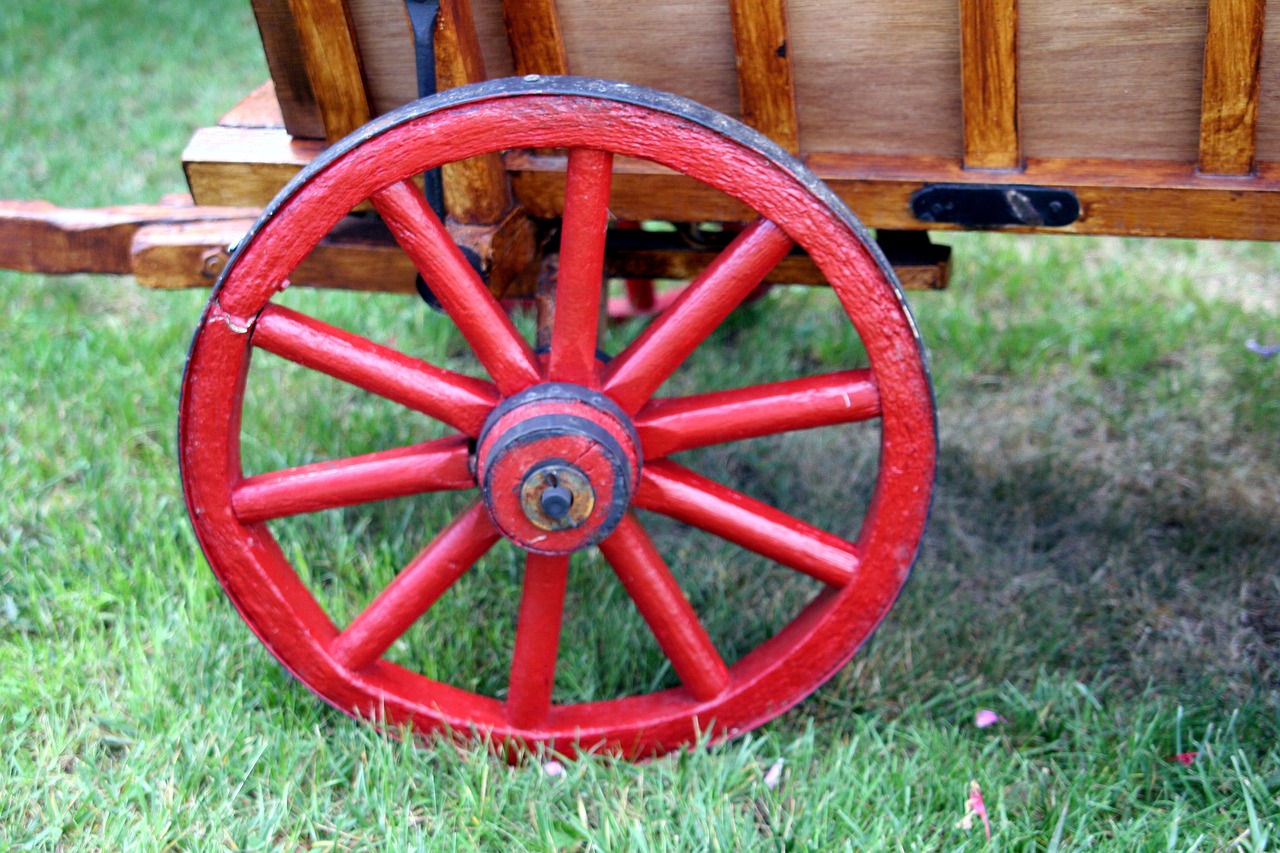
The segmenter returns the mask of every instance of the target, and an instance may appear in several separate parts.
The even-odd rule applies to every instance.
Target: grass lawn
[[[884,626],[853,662],[795,710],[739,740],[637,765],[587,757],[551,774],[539,761],[512,768],[481,748],[388,739],[330,709],[291,679],[253,639],[208,571],[186,518],[175,466],[176,402],[184,355],[206,294],[144,292],[128,279],[0,274],[0,675],[0,850],[196,849],[693,850],[1258,850],[1276,847],[1280,823],[1280,367],[1245,346],[1280,341],[1280,245],[958,235],[953,288],[909,298],[932,359],[943,445],[932,522],[912,580]],[[184,190],[179,155],[192,129],[212,121],[267,75],[247,1],[14,0],[0,11],[0,198],[45,198],[70,207],[142,202]],[[422,439],[392,408],[277,362],[249,395],[245,463],[259,470]],[[723,387],[856,362],[857,345],[827,292],[779,290],[735,314],[674,381]],[[333,613],[342,616],[388,579],[444,516],[448,501],[408,501],[312,515],[278,528]],[[864,494],[858,477],[875,461],[867,443],[824,430],[708,450],[693,461],[815,522],[837,528]],[[521,561],[500,548],[446,597],[394,656],[483,692],[503,689]],[[589,559],[575,565],[558,699],[652,689],[672,680],[655,645],[616,584]],[[809,590],[702,536],[655,522],[655,535],[719,644],[745,650],[774,628]],[[403,341],[463,370],[468,362],[458,334],[417,301],[389,296],[289,293],[292,304],[381,340]],[[979,785],[991,826],[964,819],[971,783]],[[1001,719],[980,729],[974,714],[987,708]],[[609,349],[637,330],[613,329]]]

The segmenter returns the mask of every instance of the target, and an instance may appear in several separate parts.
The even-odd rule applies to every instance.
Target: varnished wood
[[[1100,158],[1195,161],[1198,156],[1206,0],[1119,2],[1112,0],[1018,0],[1018,132],[1023,158]],[[787,18],[797,117],[805,151],[851,154],[960,157],[963,153],[959,3],[955,0],[897,0],[891,3],[835,3],[830,0],[787,0]],[[681,94],[734,117],[741,116],[729,3],[724,0],[648,0],[644,3],[595,0],[556,0],[568,65],[574,74],[623,80]],[[474,2],[473,13],[481,52],[490,77],[511,76],[515,67],[499,0]],[[367,80],[379,112],[417,97],[413,64],[405,61],[378,82]],[[384,12],[381,32],[360,33],[363,57],[413,49],[409,28]],[[1280,101],[1263,96],[1259,110],[1258,161],[1280,161]],[[1280,50],[1263,48],[1263,91],[1280,88]],[[386,0],[348,0],[354,13],[386,8]],[[1265,41],[1280,46],[1280,29],[1273,14]]]
[[[962,97],[964,142],[963,157],[966,168],[989,169],[1020,169],[1022,159],[1018,124],[1018,0],[960,0]]]
[[[326,139],[331,142],[338,140],[367,122],[372,116],[365,88],[354,28],[345,0],[288,0],[300,41],[308,79],[320,111]]]
[[[501,158],[495,153],[445,165],[442,170],[446,209],[451,217],[461,223],[483,225],[498,223],[506,216],[511,206],[511,196]],[[487,79],[484,62],[467,0],[441,0],[435,36],[437,86],[440,91]]]
[[[768,136],[788,151],[796,154],[800,149],[787,20],[786,0],[729,0],[733,28],[738,86],[743,121]]]
[[[225,127],[258,128],[285,128],[285,121],[273,81],[269,80],[253,90],[218,121],[219,125]]]
[[[288,0],[251,0],[268,65],[284,123],[291,134],[301,138],[324,138],[324,126],[307,72],[297,28],[294,22]]]
[[[64,209],[43,201],[0,201],[0,268],[57,274],[86,272],[124,274],[132,271],[131,246],[135,234],[143,227],[158,223],[176,231],[196,224],[226,220],[246,221],[256,215],[255,210],[193,207],[188,198],[185,203],[175,200],[173,204],[139,205],[92,209]]]
[[[555,0],[502,0],[503,20],[516,74],[564,75],[570,73],[559,16]]]
[[[1203,86],[1200,129],[1199,169],[1206,174],[1241,175],[1252,172],[1256,145],[1265,0],[1210,0],[1204,55]]]
[[[1194,162],[1197,155],[1206,0],[1071,0],[1019,0],[1019,112],[1022,149],[1024,158],[1106,158]]]
[[[1268,240],[1280,240],[1280,163],[1259,163],[1257,177],[1243,187],[1238,179],[1198,175],[1193,164],[1178,162],[1028,158],[1023,173],[965,170],[959,158],[822,155],[808,156],[804,162],[844,200],[865,224],[873,228],[931,230],[944,227],[918,222],[910,212],[910,197],[929,183],[1015,183],[1061,187],[1076,192],[1083,210],[1080,220],[1064,228],[1008,227],[1011,232],[1065,233]],[[690,180],[642,163],[620,161],[616,167],[610,209],[620,219],[666,219],[674,221],[740,221],[753,215],[738,202]],[[517,198],[537,216],[557,216],[563,189],[563,163],[521,152],[507,157]]]
[[[322,140],[296,139],[282,128],[238,128],[221,126],[204,128],[197,131],[185,149],[182,158],[188,184],[196,203],[200,205],[262,207],[300,170],[327,147]]]

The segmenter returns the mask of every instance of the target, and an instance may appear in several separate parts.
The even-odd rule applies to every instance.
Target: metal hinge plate
[[[913,195],[911,201],[912,212],[920,222],[953,224],[977,229],[1007,226],[1059,227],[1070,225],[1080,217],[1081,209],[1079,201],[1073,192],[1065,189],[1018,185],[938,184],[924,187]]]

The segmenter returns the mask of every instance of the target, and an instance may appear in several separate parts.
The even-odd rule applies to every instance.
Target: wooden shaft
[[[1020,169],[1022,165],[1018,109],[1018,17],[1017,0],[960,0],[964,167],[975,169]]]
[[[346,0],[288,0],[299,35],[308,79],[319,109],[326,139],[335,142],[369,121],[371,113],[365,88],[355,33]]]
[[[502,0],[503,18],[514,63],[515,75],[564,75],[570,73],[558,11],[554,0]]]
[[[501,158],[496,152],[445,165],[442,169],[446,210],[451,218],[461,223],[478,225],[495,224],[503,220],[511,206],[511,193]],[[442,0],[437,21],[435,39],[437,87],[440,91],[485,80],[487,75],[468,0]]]
[[[1253,173],[1256,143],[1265,0],[1210,0],[1205,44],[1198,169],[1204,174],[1243,175]]]
[[[786,0],[729,0],[734,36],[738,86],[744,122],[760,131],[792,153],[799,153],[798,126],[791,60],[789,52]]]

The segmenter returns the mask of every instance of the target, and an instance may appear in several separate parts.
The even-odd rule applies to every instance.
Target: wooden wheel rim
[[[350,715],[428,730],[483,733],[499,741],[548,744],[565,753],[589,746],[637,756],[673,749],[709,732],[718,739],[748,730],[796,704],[847,662],[887,613],[908,575],[927,518],[936,454],[933,404],[922,347],[888,267],[853,216],[822,184],[779,148],[745,127],[686,100],[627,85],[571,78],[527,78],[466,87],[409,105],[373,123],[329,150],[280,193],[241,246],[215,289],[194,337],[183,382],[179,429],[180,463],[186,501],[198,539],[214,572],[250,628],[291,673],[328,702]],[[502,701],[442,684],[381,659],[355,670],[334,659],[333,646],[340,634],[285,558],[264,522],[242,523],[233,507],[233,491],[244,479],[239,460],[239,422],[256,319],[293,269],[342,216],[377,191],[442,164],[498,149],[587,147],[657,162],[746,202],[806,249],[828,278],[865,345],[880,400],[881,460],[875,492],[857,540],[858,567],[843,588],[827,588],[785,628],[729,668],[727,685],[711,698],[696,698],[683,688],[577,705],[555,706],[535,725],[514,725]],[[474,525],[456,535],[481,536]]]

